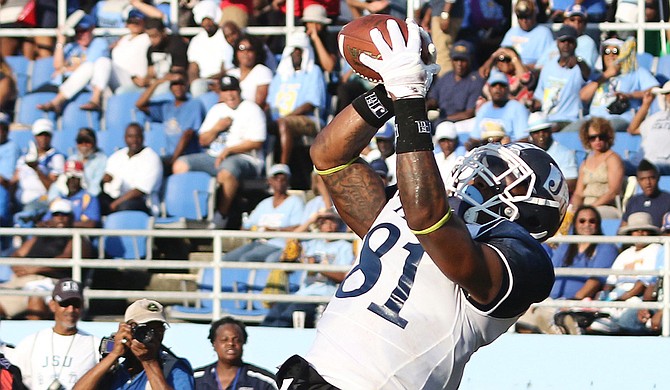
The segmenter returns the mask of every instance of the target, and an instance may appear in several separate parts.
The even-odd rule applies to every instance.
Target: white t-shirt
[[[187,51],[187,55],[189,63],[197,62],[199,69],[199,78],[205,78],[220,72],[222,63],[225,69],[232,69],[233,49],[226,40],[220,27],[213,36],[210,38],[205,30],[201,31],[190,40]]]
[[[241,95],[243,100],[246,100],[254,102],[256,101],[256,95],[258,86],[269,85],[272,80],[273,74],[271,70],[266,66],[262,64],[257,64],[242,81],[240,80]],[[234,68],[227,72],[230,75],[240,79],[240,68]]]
[[[150,199],[153,205],[159,205],[158,192],[162,182],[163,171],[161,159],[151,148],[146,147],[140,152],[131,157],[128,156],[128,146],[114,153],[108,158],[105,173],[110,175],[114,179],[110,182],[103,185],[106,193],[115,198],[133,189],[137,189],[147,195],[148,200]]]
[[[653,163],[657,163],[666,164],[670,163],[670,111],[659,111],[645,119],[640,126],[641,142],[641,148],[644,158]]]
[[[238,107],[234,110],[224,103],[218,103],[209,110],[198,132],[202,134],[212,129],[219,119],[229,117],[232,119],[232,123],[228,131],[221,132],[215,140],[210,145],[207,151],[208,154],[215,157],[219,155],[221,151],[227,147],[235,146],[246,140],[259,141],[265,141],[267,133],[265,115],[260,107],[251,101],[243,100]],[[260,150],[255,150],[247,154],[257,165],[262,163],[262,156]]]
[[[134,37],[130,34],[122,36],[111,53],[112,60],[113,64],[124,70],[132,76],[145,77],[147,72],[148,66],[147,52],[151,44],[148,36],[145,32]]]
[[[612,270],[654,270],[662,267],[662,260],[659,256],[660,251],[662,251],[662,246],[659,244],[650,244],[638,251],[634,246],[625,250],[618,255],[611,267]],[[612,275],[607,278],[607,284],[613,285],[622,292],[629,291],[638,280],[648,285],[657,277],[650,275],[641,276],[643,275]]]
[[[74,335],[67,336],[54,333],[51,327],[40,331],[23,339],[11,353],[7,356],[11,362],[20,368],[24,383],[33,390],[47,390],[56,377],[65,389],[71,389],[84,374],[97,364],[100,359],[99,349],[100,339],[81,331]]]

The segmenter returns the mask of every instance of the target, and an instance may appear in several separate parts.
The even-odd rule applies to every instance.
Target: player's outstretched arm
[[[367,232],[386,202],[384,186],[380,178],[359,155],[386,120],[392,116],[392,105],[383,87],[377,87],[358,98],[339,113],[318,135],[310,150],[311,159],[327,187],[334,204],[342,218],[353,231],[361,237]],[[381,115],[374,115],[372,109],[378,110],[387,110]]]
[[[421,39],[419,27],[413,23],[408,24],[408,38],[406,44],[395,21],[389,21],[387,25],[393,46],[388,46],[377,30],[373,30],[370,35],[381,54],[382,60],[361,56],[361,62],[379,73],[382,77],[386,87],[393,97],[398,133],[396,151],[398,155],[397,178],[400,197],[407,222],[423,247],[443,273],[466,290],[477,301],[483,304],[490,303],[496,296],[502,284],[502,268],[498,254],[488,246],[476,243],[471,237],[465,224],[450,208],[443,183],[434,157],[430,123],[427,118],[425,95],[434,69],[421,61],[420,52]]]

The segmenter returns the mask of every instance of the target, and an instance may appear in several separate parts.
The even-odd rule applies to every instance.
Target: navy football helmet
[[[555,234],[561,224],[568,205],[568,188],[562,173],[555,161],[543,150],[529,143],[515,143],[504,145],[490,143],[472,150],[456,164],[446,185],[448,195],[458,197],[467,205],[462,216],[465,221],[471,223],[484,223],[497,218],[504,218],[522,225],[536,240],[543,241]]]

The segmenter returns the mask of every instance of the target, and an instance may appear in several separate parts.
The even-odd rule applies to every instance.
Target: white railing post
[[[663,244],[664,254],[664,272],[662,276],[663,284],[663,296],[662,300],[663,304],[662,313],[663,311],[662,324],[662,336],[666,337],[670,336],[670,263],[670,239],[666,239]]]
[[[289,35],[294,32],[295,28],[295,0],[287,0],[286,3],[286,29],[285,36],[288,43]]]
[[[221,291],[222,287],[221,270],[222,270],[221,265],[223,253],[222,248],[222,236],[219,234],[215,234],[213,238],[213,263],[214,267],[213,286],[213,292],[214,294],[212,315],[213,317],[213,321],[221,317]]]
[[[57,19],[57,25],[60,26],[64,25],[65,22],[67,17],[67,0],[58,0]]]
[[[78,231],[74,231],[72,238],[72,258],[73,262],[72,269],[72,279],[83,283],[82,276],[82,234]]]
[[[636,35],[637,39],[637,52],[641,53],[645,51],[645,24],[646,20],[645,9],[645,0],[638,0],[637,7],[638,16],[637,17],[637,31]]]

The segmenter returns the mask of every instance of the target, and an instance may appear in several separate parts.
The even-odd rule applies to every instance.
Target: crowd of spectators
[[[310,175],[312,165],[303,148],[329,118],[372,84],[358,77],[339,56],[334,27],[365,13],[407,14],[402,1],[311,1],[295,5],[296,19],[303,28],[283,37],[254,36],[243,29],[249,25],[284,25],[285,3],[253,4],[204,0],[181,6],[179,15],[171,15],[166,1],[81,1],[80,10],[69,2],[67,22],[59,27],[47,7],[41,10],[38,26],[57,28],[57,36],[20,39],[2,38],[2,55],[52,59],[54,72],[43,85],[33,85],[31,92],[50,92],[50,99],[28,108],[20,104],[15,71],[4,58],[0,64],[0,220],[3,226],[57,226],[98,227],[106,214],[123,210],[140,210],[157,217],[165,178],[191,171],[203,171],[216,179],[218,192],[212,227],[225,228],[246,181],[266,181],[271,196],[249,208],[251,215],[241,226],[248,230],[291,231],[313,225],[320,212],[333,206],[321,188],[318,203],[310,204],[287,191],[298,175],[306,176],[304,190],[320,183]],[[635,38],[619,31],[595,32],[586,29],[586,21],[622,20],[616,4],[519,0],[512,6],[490,2],[457,0],[426,3],[416,14],[416,20],[432,35],[442,69],[428,94],[428,104],[434,124],[435,154],[446,181],[456,158],[476,146],[492,142],[530,142],[547,151],[561,167],[570,187],[574,234],[600,234],[602,229],[578,221],[614,221],[624,234],[646,229],[631,230],[631,218],[641,212],[651,214],[651,223],[660,230],[664,214],[670,211],[669,195],[658,187],[660,175],[670,172],[667,117],[670,84],[637,61]],[[395,153],[392,121],[380,129],[364,156],[390,185],[395,182]],[[255,241],[229,252],[223,260],[279,262],[285,240]],[[586,264],[606,251],[588,244],[554,247],[556,267]],[[64,113],[69,107],[86,114],[98,113],[105,123],[124,123],[121,130],[95,126],[67,130]],[[48,248],[52,255],[67,256],[68,243],[31,246],[29,240],[11,249],[3,242],[5,253],[40,258]],[[588,288],[572,287],[553,298],[595,298],[595,283],[605,286],[603,280],[587,279]],[[116,96],[131,100],[126,117],[106,118],[107,103]],[[124,143],[108,154],[98,142],[104,132],[123,132]],[[75,135],[76,150],[58,150],[53,141],[67,132]],[[22,125],[30,128],[33,138],[22,150],[12,136]],[[164,131],[168,146],[161,149],[148,142],[147,132]],[[18,110],[32,110],[40,118],[30,123],[16,123]],[[95,28],[128,28],[123,36],[94,35]],[[169,26],[191,26],[199,28],[194,38],[183,37]],[[616,145],[626,134],[637,138],[639,145]],[[563,23],[555,34],[543,23],[549,21]],[[648,21],[658,20],[659,8],[647,13]],[[45,270],[33,270],[33,278],[49,277]],[[286,308],[276,309],[277,318],[287,319]],[[518,23],[511,27],[507,19],[513,12]],[[76,98],[87,93],[83,103]],[[47,311],[43,304],[34,310]],[[6,27],[22,26],[18,21]]]

